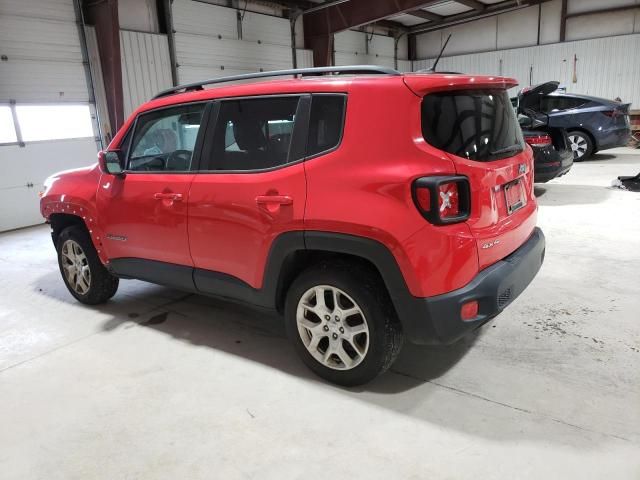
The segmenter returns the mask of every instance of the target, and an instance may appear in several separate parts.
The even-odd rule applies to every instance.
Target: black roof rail
[[[203,90],[203,86],[207,85],[269,77],[276,76],[308,76],[326,74],[370,74],[401,75],[401,73],[394,69],[371,65],[356,65],[352,66],[334,66],[268,71],[222,77],[203,81],[180,85],[164,90],[155,95],[153,99],[159,98],[183,91],[192,91]]]

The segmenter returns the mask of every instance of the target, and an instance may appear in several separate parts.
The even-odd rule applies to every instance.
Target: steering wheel
[[[169,154],[166,160],[165,170],[174,170],[178,171],[183,170],[188,170],[190,165],[189,165],[192,155],[192,151],[186,150],[175,150]],[[177,164],[177,166],[182,168],[172,168],[173,164]]]

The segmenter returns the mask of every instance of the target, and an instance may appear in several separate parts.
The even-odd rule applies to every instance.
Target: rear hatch
[[[515,85],[514,80],[491,77],[464,77],[467,81],[458,80],[455,85],[448,84],[442,91],[434,91],[433,84],[422,88],[416,77],[407,77],[405,81],[414,92],[424,95],[422,102],[422,133],[428,143],[446,153],[453,163],[457,174],[468,177],[470,187],[471,209],[467,224],[476,240],[480,270],[509,255],[525,242],[532,233],[536,220],[536,203],[533,194],[533,163],[531,149],[525,144],[517,118],[506,89]]]

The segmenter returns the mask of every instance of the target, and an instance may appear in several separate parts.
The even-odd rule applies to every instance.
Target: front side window
[[[422,133],[427,142],[437,148],[460,157],[478,161],[490,161],[512,156],[524,150],[524,140],[513,107],[505,90],[483,89],[481,90],[460,90],[430,94],[425,96],[422,103]]]
[[[289,154],[299,97],[287,97],[229,100],[221,103],[212,142],[213,146],[207,169],[223,171],[247,171],[268,169],[284,165],[298,159],[290,158]]]
[[[129,151],[128,171],[164,172],[189,171],[198,134],[202,119],[205,103],[168,108],[141,115],[137,121],[133,138]]]

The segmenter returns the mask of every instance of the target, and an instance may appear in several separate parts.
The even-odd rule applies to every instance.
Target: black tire
[[[301,273],[293,282],[287,294],[285,306],[285,318],[287,333],[296,350],[306,365],[316,374],[330,382],[344,386],[355,386],[367,383],[390,367],[399,353],[403,342],[402,330],[388,294],[377,274],[367,267],[344,262],[338,262],[334,264],[324,263],[309,268]],[[296,318],[299,300],[311,289],[319,285],[337,288],[350,297],[361,310],[369,330],[368,349],[359,364],[348,370],[338,370],[328,367],[313,357],[303,342],[299,332]]]
[[[68,227],[61,232],[56,241],[56,248],[58,255],[58,262],[61,275],[70,293],[79,301],[84,304],[93,305],[103,303],[113,297],[118,289],[119,279],[109,273],[100,260],[93,244],[86,229],[81,226],[76,225]],[[80,291],[77,286],[71,285],[69,280],[65,272],[65,265],[71,265],[69,258],[63,255],[63,251],[65,244],[70,241],[75,242],[80,248],[86,259],[83,264],[89,267],[90,279],[86,291]],[[74,243],[69,243],[65,248],[71,248]]]
[[[591,137],[587,134],[581,131],[570,131],[567,135],[569,142],[569,146],[572,148],[574,157],[574,162],[580,162],[589,159],[594,152],[594,146]],[[575,144],[575,148],[571,146]]]

